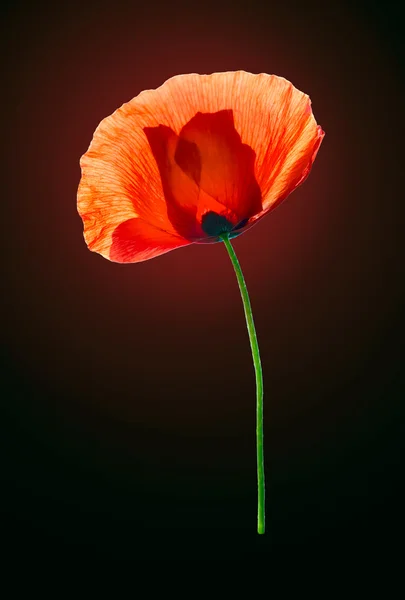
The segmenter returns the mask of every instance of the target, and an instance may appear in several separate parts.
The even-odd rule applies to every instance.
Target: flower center
[[[216,237],[224,233],[230,232],[235,226],[224,216],[216,213],[211,210],[203,215],[201,225],[202,229],[207,235]]]

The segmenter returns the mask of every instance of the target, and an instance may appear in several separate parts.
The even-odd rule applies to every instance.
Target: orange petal
[[[317,125],[316,136],[311,145],[299,156],[292,151],[292,155],[295,156],[295,164],[289,160],[284,166],[283,173],[276,172],[273,178],[273,183],[266,197],[266,202],[263,203],[264,209],[250,220],[247,228],[281,203],[285,199],[300,185],[304,182],[309,175],[314,161],[325,134],[321,127]]]
[[[115,230],[112,237],[112,243],[109,254],[110,260],[122,263],[131,263],[140,262],[155,257],[182,246],[190,244],[188,241],[172,235],[149,224],[142,219],[138,218],[133,218],[120,224]]]

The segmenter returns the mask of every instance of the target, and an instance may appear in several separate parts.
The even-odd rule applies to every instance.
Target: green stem
[[[257,530],[259,534],[264,534],[265,530],[265,491],[264,468],[263,433],[263,380],[261,363],[259,350],[250,301],[244,277],[237,257],[229,239],[229,234],[225,233],[220,236],[226,247],[233,265],[241,293],[249,336],[256,378],[256,433],[257,467],[258,503]]]

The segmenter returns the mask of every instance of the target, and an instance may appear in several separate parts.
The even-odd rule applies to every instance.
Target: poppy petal
[[[271,192],[267,194],[263,210],[249,220],[247,226],[243,229],[246,231],[251,225],[255,223],[269,212],[275,208],[284,200],[299,186],[306,180],[310,173],[314,161],[325,134],[321,127],[317,125],[317,136],[314,141],[312,147],[311,146],[300,156],[296,156],[296,164],[285,167],[288,177],[284,177],[280,176],[276,177]]]
[[[187,240],[179,238],[159,229],[139,218],[132,218],[120,224],[115,230],[112,237],[112,243],[109,254],[109,259],[116,262],[125,263],[132,263],[144,261],[158,256],[174,249],[190,244]]]
[[[298,139],[291,143],[291,149],[289,153],[285,151],[281,151],[278,165],[275,166],[273,160],[269,159],[267,167],[263,169],[263,180],[267,182],[263,184],[264,194],[263,211],[260,216],[265,214],[279,204],[300,185],[304,182],[309,175],[314,161],[325,134],[321,127],[317,126],[314,133],[312,127],[305,131],[301,131],[297,125],[297,133]]]
[[[255,179],[254,172],[255,153],[249,146],[241,142],[241,138],[235,128],[232,110],[223,110],[213,113],[204,113],[199,112],[185,125],[180,133],[180,141],[195,146],[198,151],[198,163],[195,159],[196,153],[184,153],[184,158],[180,155],[176,157],[177,162],[190,177],[194,179],[199,187],[225,207],[231,210],[237,216],[234,225],[243,218],[251,216],[262,210],[260,189]]]

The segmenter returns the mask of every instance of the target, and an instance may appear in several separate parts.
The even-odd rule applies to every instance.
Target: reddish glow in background
[[[134,532],[139,536],[145,524],[168,532],[208,529],[214,540],[226,530],[242,543],[231,549],[236,554],[266,552],[271,546],[256,546],[255,523],[254,375],[241,301],[229,258],[221,244],[180,249],[139,265],[116,265],[88,251],[82,238],[82,223],[76,212],[76,194],[80,176],[79,162],[99,121],[144,89],[155,88],[176,73],[242,70],[280,74],[311,96],[315,118],[327,133],[308,180],[282,205],[234,243],[251,295],[264,370],[266,467],[268,476],[268,521],[273,543],[298,545],[333,530],[335,537],[342,522],[349,522],[355,540],[361,536],[355,525],[366,504],[371,514],[391,493],[399,478],[386,480],[375,497],[376,456],[396,431],[398,326],[403,293],[400,270],[401,235],[396,175],[402,167],[395,119],[403,111],[398,56],[368,15],[345,7],[278,9],[250,3],[249,8],[215,3],[200,10],[167,4],[128,8],[101,4],[96,8],[60,7],[48,12],[10,9],[5,23],[11,85],[5,130],[7,207],[10,213],[4,228],[7,286],[10,302],[5,330],[8,354],[10,441],[9,493],[29,522],[27,539],[54,537],[61,548],[79,543],[96,551],[100,521],[121,550]],[[67,529],[78,520],[82,525],[80,542],[73,542]],[[52,523],[41,517],[50,509],[65,517]],[[353,468],[364,474],[357,480]],[[232,548],[222,541],[224,553]]]

